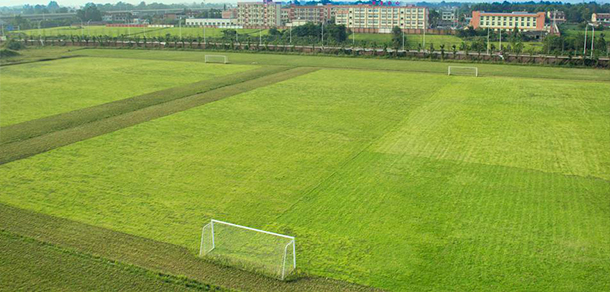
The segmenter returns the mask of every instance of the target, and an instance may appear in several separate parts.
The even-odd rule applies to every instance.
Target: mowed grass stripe
[[[2,127],[82,109],[157,91],[215,78],[221,76],[254,69],[259,66],[253,66],[194,63],[180,63],[158,60],[133,60],[114,58],[91,58],[83,57],[2,67],[2,90],[0,123]]]
[[[42,214],[0,204],[0,229],[10,233],[48,243],[89,255],[130,264],[146,269],[172,275],[182,275],[190,279],[220,287],[242,291],[376,291],[372,288],[328,279],[309,277],[303,277],[289,282],[285,282],[205,261],[184,247],[152,240],[74,221]]]
[[[0,145],[0,165],[73,143],[101,135],[178,112],[245,92],[312,72],[318,69],[301,67],[265,76],[259,78],[194,95],[133,111],[122,115],[118,115],[47,134],[22,141]]]
[[[0,276],[3,280],[0,286],[0,291],[33,291],[44,287],[44,290],[67,291],[118,291],[128,287],[130,291],[223,291],[224,289],[192,280],[185,277],[180,277],[148,270],[140,267],[87,254],[53,244],[14,234],[0,229],[0,263]]]
[[[1,128],[0,145],[28,139],[53,132],[85,124],[134,111],[150,106],[159,104],[235,84],[288,70],[290,67],[284,67],[270,66],[224,76],[220,76],[210,80],[205,80],[185,85],[162,90],[99,105],[69,112],[7,126]]]

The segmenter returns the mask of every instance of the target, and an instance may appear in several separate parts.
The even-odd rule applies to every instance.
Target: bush
[[[12,57],[20,55],[18,52],[8,49],[0,49],[0,58],[5,58]]]
[[[17,41],[11,38],[10,37],[6,43],[5,42],[4,48],[15,51],[21,50],[26,48],[25,47],[24,43]]]

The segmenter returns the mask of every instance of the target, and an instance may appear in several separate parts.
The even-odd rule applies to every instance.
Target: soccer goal
[[[210,222],[203,226],[200,247],[200,256],[204,256],[218,260],[224,263],[244,269],[260,272],[264,274],[284,280],[296,267],[296,249],[294,237],[235,224],[212,219]]]
[[[228,60],[227,56],[223,55],[205,55],[205,63],[222,63],[227,64],[228,62]]]
[[[474,67],[454,66],[448,66],[448,75],[473,75],[478,78],[478,67]]]

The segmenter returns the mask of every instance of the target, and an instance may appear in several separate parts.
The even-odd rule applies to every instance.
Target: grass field
[[[569,68],[564,67],[560,68],[534,66],[472,63],[458,62],[454,63],[421,61],[413,61],[373,58],[364,58],[294,55],[218,52],[220,54],[228,56],[230,62],[234,64],[250,64],[284,66],[315,67],[393,71],[416,72],[447,74],[447,66],[451,65],[460,66],[475,66],[479,68],[481,76],[543,78],[579,80],[600,81],[610,81],[610,70],[604,70]],[[161,51],[139,50],[88,49],[68,53],[69,56],[77,55],[81,56],[160,60],[192,62],[202,62],[204,53],[193,51]]]
[[[132,291],[201,291],[204,286],[163,275],[156,274],[139,268],[97,258],[52,245],[0,231],[0,263],[0,275],[12,274],[12,277],[3,278],[0,291],[118,291],[128,287]]]
[[[388,60],[246,54],[228,54],[232,63],[324,67],[328,68],[264,86],[226,98],[0,166],[1,203],[183,247],[195,254],[199,245],[200,228],[210,217],[296,236],[300,272],[396,291],[606,291],[610,289],[610,209],[607,203],[610,192],[610,109],[608,71],[491,65],[479,65],[483,78],[444,76],[447,64]],[[91,59],[137,61],[153,59],[192,66],[200,53],[189,52],[118,50],[83,50]]]
[[[0,126],[4,126],[62,113],[147,93],[255,68],[257,66],[225,66],[214,64],[197,63],[193,64],[151,60],[104,59],[97,58],[73,58],[67,59],[2,67],[2,97],[0,101],[2,112],[0,116]]]
[[[48,28],[39,30],[35,29],[19,31],[16,33],[24,33],[30,36],[75,36],[97,36],[104,35],[114,37],[123,36],[158,37],[162,36],[164,37],[168,34],[175,36],[182,34],[183,37],[204,37],[203,28],[189,27],[179,27],[159,28],[149,27],[151,28],[134,27],[130,28],[126,27],[87,26],[86,26],[81,27],[62,27]],[[206,37],[223,37],[223,28],[206,28],[205,33]],[[246,34],[255,36],[259,36],[259,29],[238,29],[239,34]],[[262,30],[262,35],[267,35],[269,30]]]

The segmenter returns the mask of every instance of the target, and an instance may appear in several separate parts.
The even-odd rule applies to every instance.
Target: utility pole
[[[180,39],[182,39],[181,24],[181,18],[179,18],[179,35]]]
[[[262,29],[260,29],[259,32],[259,46],[262,46]]]
[[[292,43],[292,26],[290,26],[289,31],[289,41],[291,45]]]

